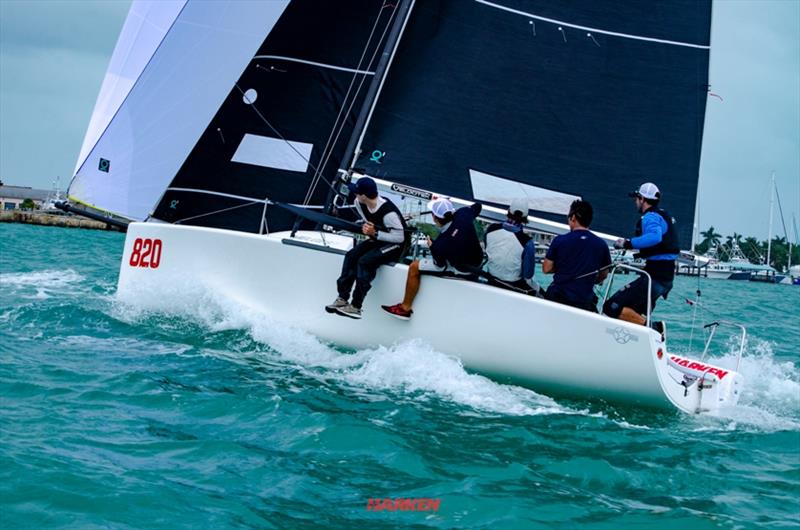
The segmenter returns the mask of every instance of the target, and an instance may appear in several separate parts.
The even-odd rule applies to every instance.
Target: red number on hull
[[[162,248],[162,241],[159,239],[137,238],[134,242],[129,262],[129,265],[133,267],[156,268],[160,265],[161,252]]]

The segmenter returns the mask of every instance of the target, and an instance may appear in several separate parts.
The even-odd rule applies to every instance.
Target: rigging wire
[[[302,153],[278,131],[278,129],[272,125],[256,107],[255,105],[250,105],[250,106],[261,120],[282,140],[302,159],[313,169],[317,172],[317,167]],[[335,192],[336,190],[332,183],[323,177],[322,178],[331,189]],[[237,82],[234,86],[238,90],[239,90],[243,97],[246,97],[244,92]]]
[[[309,189],[303,201],[303,205],[307,205],[321,179],[335,193],[339,193],[333,183],[324,176],[323,171],[332,153],[333,149],[346,122],[346,116],[352,108],[367,76],[362,75],[362,79],[351,101],[344,119],[338,124],[345,106],[347,106],[349,95],[359,72],[354,72],[351,82],[329,136],[328,142],[320,157],[323,165],[317,166],[282,135],[278,129],[270,123],[254,104],[249,105],[259,118],[263,122],[301,158],[314,170],[314,175]],[[385,2],[373,26],[364,48],[356,70],[362,70],[363,60],[385,7],[395,7]],[[242,96],[249,101],[243,89],[236,82],[235,86]],[[381,45],[377,45],[369,63],[373,62]],[[331,146],[330,140],[338,126],[338,132]],[[381,43],[386,33],[386,28],[381,37]],[[387,27],[391,26],[391,17]]]
[[[355,72],[352,77],[338,114],[332,128],[325,147],[320,157],[322,163],[318,171],[316,170],[308,191],[304,199],[303,204],[309,203],[314,192],[333,153],[336,144],[346,123],[346,118],[350,113],[366,80],[366,75],[361,75],[361,80],[343,117],[342,112],[347,104],[351,90],[359,73]],[[362,67],[364,59],[370,46],[373,36],[386,7],[396,7],[385,2],[381,8],[362,51],[356,70],[370,70],[372,65],[395,15],[397,10],[393,11],[366,67]],[[331,143],[335,131],[336,135]],[[341,125],[339,122],[341,117]]]
[[[693,348],[693,338],[696,325],[698,309],[702,309],[700,302],[701,293],[700,284],[700,275],[698,271],[697,280],[697,284],[695,301],[690,303],[689,298],[685,300],[693,306],[692,325],[691,324],[689,344],[690,349]],[[702,320],[702,314],[701,317]]]
[[[782,224],[787,241],[789,240],[789,234],[786,227],[784,215],[783,214],[780,196],[777,189],[777,185],[775,185],[775,193],[777,200]]]
[[[228,211],[250,206],[257,204],[263,204],[268,201],[257,200],[251,202],[210,212],[208,212],[194,216],[183,218],[175,221],[174,224],[180,224],[185,221],[191,220],[203,217],[205,217]]]

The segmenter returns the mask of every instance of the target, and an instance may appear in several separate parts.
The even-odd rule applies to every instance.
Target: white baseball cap
[[[526,219],[528,215],[529,209],[529,201],[525,198],[515,198],[510,201],[508,211],[509,215],[518,216],[517,213],[518,211],[522,219]]]
[[[661,194],[659,189],[654,183],[648,182],[641,185],[637,190],[630,193],[629,196],[633,197],[640,196],[647,199],[655,200],[660,199]]]
[[[433,200],[428,203],[428,208],[433,214],[435,216],[441,219],[443,219],[448,212],[454,212],[455,208],[451,202],[451,201],[445,198],[441,198]]]

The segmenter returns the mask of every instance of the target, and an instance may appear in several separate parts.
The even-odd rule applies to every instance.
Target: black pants
[[[564,297],[561,293],[556,291],[551,284],[545,293],[545,298],[551,301],[585,310],[590,312],[597,313],[597,299],[596,295],[593,295],[593,301],[577,302]]]
[[[603,313],[614,318],[618,318],[623,308],[627,306],[643,316],[647,314],[648,279],[644,275],[639,277],[619,290],[606,301],[603,307]],[[660,281],[653,279],[651,284],[650,301],[650,312],[654,309],[658,298],[663,296],[665,300],[673,285],[672,280],[668,279]]]
[[[345,255],[341,274],[337,282],[339,296],[347,301],[350,297],[351,290],[353,290],[351,304],[356,307],[360,308],[375,276],[378,268],[382,265],[398,261],[402,256],[402,244],[389,243],[372,240],[367,240],[358,244]],[[355,282],[355,290],[352,289]]]
[[[501,280],[492,277],[488,279],[488,284],[497,287],[529,295],[536,295],[536,293],[532,287],[523,279],[508,282]]]

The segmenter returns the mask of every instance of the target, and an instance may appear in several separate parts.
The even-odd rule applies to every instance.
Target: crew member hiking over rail
[[[656,185],[648,182],[641,185],[639,189],[629,194],[634,200],[641,217],[637,223],[634,239],[618,239],[615,243],[615,248],[639,249],[637,256],[646,259],[645,271],[651,276],[651,307],[647,309],[648,281],[647,276],[641,276],[618,291],[604,304],[603,311],[606,315],[638,324],[645,325],[646,319],[643,315],[654,308],[657,299],[663,296],[665,299],[672,288],[675,271],[675,262],[680,251],[674,220],[669,213],[659,208],[661,193]],[[662,322],[655,323],[653,328],[664,335],[664,326]]]
[[[397,206],[389,200],[378,195],[377,186],[374,180],[368,177],[362,177],[355,183],[347,184],[350,191],[356,195],[355,208],[364,221],[361,232],[369,238],[357,244],[345,255],[340,276],[337,281],[338,295],[334,302],[325,307],[327,312],[358,319],[362,318],[362,305],[379,266],[400,260],[409,243],[409,236],[405,221]],[[352,300],[348,302],[352,291]]]
[[[381,305],[382,309],[398,319],[409,320],[413,312],[412,305],[420,287],[420,278],[422,274],[474,278],[476,269],[480,266],[483,259],[483,252],[474,225],[475,218],[480,214],[482,207],[478,202],[456,210],[449,199],[436,199],[429,204],[435,225],[443,231],[434,241],[428,240],[432,259],[416,260],[409,265],[404,298],[402,302],[392,305]]]

